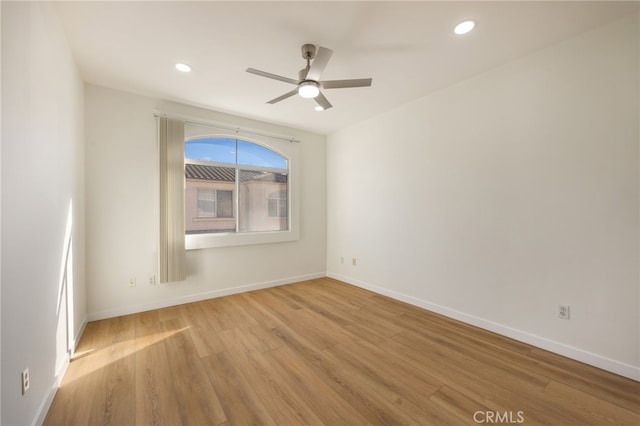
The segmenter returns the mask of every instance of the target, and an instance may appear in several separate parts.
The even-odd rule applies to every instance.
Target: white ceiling
[[[375,115],[630,13],[637,13],[638,2],[555,2],[418,2],[229,2],[144,1],[140,2],[58,2],[56,6],[82,76],[86,82],[236,114],[326,134]],[[323,80],[373,77],[373,87],[325,90],[325,95],[335,107],[316,113],[314,101],[295,96],[274,105],[265,102],[295,88],[287,84],[246,73],[246,68],[250,67],[296,79],[297,73],[306,64],[299,52],[303,43],[319,44],[335,51],[322,76]],[[454,25],[465,18],[474,18],[478,23],[476,30],[465,36],[455,36],[452,31]],[[193,66],[193,73],[184,74],[173,69],[176,62],[186,62]]]

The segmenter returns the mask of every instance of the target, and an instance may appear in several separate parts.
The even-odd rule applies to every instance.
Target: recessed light
[[[175,66],[176,69],[182,72],[186,73],[191,72],[192,68],[188,64],[182,63],[176,63]]]
[[[454,29],[454,33],[458,35],[461,35],[466,34],[472,30],[473,30],[476,24],[477,23],[473,20],[465,20],[456,25]]]
[[[324,111],[324,108],[322,106],[318,105],[316,106],[315,107],[315,111]]]

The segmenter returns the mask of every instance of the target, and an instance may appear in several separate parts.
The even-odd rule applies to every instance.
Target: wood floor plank
[[[109,333],[113,338],[112,343],[100,352],[104,352],[102,361],[104,365],[98,372],[102,385],[97,388],[94,395],[91,413],[88,420],[88,424],[125,424],[135,418],[135,399],[134,374],[135,362],[134,358],[135,350],[135,321],[133,316],[117,317],[110,322]]]
[[[595,424],[593,418],[573,407],[560,404],[540,391],[536,385],[511,376],[487,369],[481,364],[470,363],[462,357],[452,357],[450,353],[430,350],[427,345],[418,348],[414,345],[406,346],[409,341],[404,341],[404,347],[398,347],[392,342],[400,339],[395,336],[383,345],[394,352],[398,351],[412,362],[424,363],[429,365],[429,370],[435,377],[463,394],[483,395],[482,403],[496,403],[500,406],[495,411],[524,412],[526,421],[536,424]],[[451,374],[452,369],[456,374]],[[443,371],[445,376],[440,376]]]
[[[376,293],[337,280],[329,277],[326,277],[315,281],[321,286],[331,292],[339,294],[343,297],[356,301],[361,304],[367,305],[371,304]]]
[[[87,393],[87,389],[94,389],[103,385],[103,368],[107,365],[109,346],[113,341],[113,337],[109,332],[111,320],[102,320],[87,324],[84,335],[81,340],[54,399],[44,422],[45,426],[76,425],[88,424],[94,408],[93,399],[97,393]],[[82,401],[82,404],[77,404],[77,401]]]
[[[416,422],[406,412],[398,409],[389,401],[379,394],[371,390],[371,384],[363,379],[352,366],[340,363],[312,347],[299,335],[292,330],[283,327],[276,330],[277,334],[283,341],[287,347],[308,364],[315,367],[316,377],[320,380],[354,408],[369,422],[376,424],[411,424]]]
[[[164,342],[165,338],[176,330],[164,331],[158,315],[154,318],[148,315],[138,315],[136,326],[135,383],[135,399],[136,403],[135,424],[140,425],[157,425],[178,426],[182,425],[179,410],[177,409],[178,403],[173,387],[171,372],[172,366],[167,354]]]
[[[379,332],[378,330],[367,325],[359,323],[353,323],[344,327],[344,330],[348,332],[354,336],[354,338],[359,339],[374,344],[378,344],[386,341],[388,337]]]
[[[527,425],[640,425],[640,383],[563,357],[330,278],[323,278],[89,323],[43,424],[47,425],[242,425],[246,424],[323,425],[406,424],[412,425],[475,424],[489,416],[503,421],[523,418]]]
[[[627,378],[609,373],[602,370],[534,347],[528,356],[536,361],[536,367],[548,375],[554,377],[554,380],[559,381],[594,396],[618,405],[626,409],[640,414],[640,390],[637,382]]]
[[[206,310],[206,304],[199,302],[196,303],[181,305],[180,310],[182,317],[188,327],[188,331],[193,342],[200,357],[206,357],[223,351],[226,349],[215,330],[212,330]]]
[[[431,323],[432,317],[425,316],[426,320],[415,318],[421,326],[414,328],[409,320],[406,325],[414,331],[435,336],[447,336],[443,339],[457,342],[459,350],[472,354],[474,358],[484,363],[499,365],[515,374],[523,373],[536,375],[542,377],[552,377],[556,380],[572,385],[588,393],[593,394],[631,410],[638,410],[640,406],[640,393],[634,393],[634,386],[637,390],[637,383],[631,380],[604,372],[598,369],[533,347],[486,331],[477,331],[475,327],[450,322],[453,326],[446,327],[446,322],[441,318],[437,323]],[[410,316],[402,315],[405,319]]]
[[[233,320],[236,325],[241,327],[245,327],[258,325],[258,323],[245,309],[243,299],[241,295],[233,295],[227,297],[221,298],[221,301],[226,303],[224,306],[227,313]]]
[[[203,311],[206,313],[208,323],[213,330],[217,332],[236,327],[238,326],[233,318],[233,313],[229,311],[229,303],[223,298],[215,298],[213,299],[205,300],[202,306]]]
[[[386,313],[386,317],[375,309],[370,307],[364,307],[351,313],[355,319],[355,323],[349,325],[358,325],[387,338],[406,330],[406,329],[399,316],[388,313]]]
[[[534,387],[542,392],[549,382],[549,378],[528,367],[525,360],[516,358],[516,354],[508,360],[512,362],[505,362],[505,353],[498,355],[498,351],[491,353],[485,352],[483,348],[479,348],[475,345],[464,342],[460,342],[451,338],[447,335],[423,328],[424,329],[406,331],[393,337],[413,344],[417,347],[434,346],[440,347],[442,352],[453,358],[460,357],[460,362],[464,362],[468,365],[481,366],[483,371],[490,375],[508,377],[512,380],[519,380],[518,384]]]
[[[279,287],[274,287],[266,290],[267,294],[271,295],[274,298],[280,303],[288,307],[287,311],[293,310],[297,310],[303,308],[295,300],[291,298],[290,294],[283,289],[287,286],[277,286]]]
[[[285,298],[279,295],[279,287],[273,287],[267,289],[245,293],[244,295],[249,296],[254,300],[258,302],[260,306],[267,308],[272,313],[283,312],[287,312],[291,310],[300,309],[300,306]]]
[[[180,413],[182,424],[198,426],[208,424],[218,425],[227,419],[218,396],[204,373],[204,367],[186,327],[180,318],[162,322],[163,329],[167,335],[164,341],[168,357],[171,361],[171,372],[172,382],[178,409]]]
[[[225,351],[203,358],[203,366],[220,399],[227,421],[237,425],[277,425],[260,399],[256,395],[250,384],[242,376],[229,353]]]
[[[87,354],[93,353],[105,348],[112,344],[113,338],[109,330],[111,322],[115,319],[110,319],[108,320],[101,320],[88,323],[84,332],[83,337],[80,341],[72,358],[72,361],[82,358]]]
[[[386,309],[377,303],[368,305],[360,309],[357,314],[366,318],[377,318],[377,321],[386,325],[386,328],[391,327],[394,332],[389,334],[396,334],[397,332],[406,330],[405,324],[401,317],[402,312],[396,311],[393,309]]]
[[[257,348],[259,352],[264,352],[272,350],[278,348],[282,346],[282,342],[272,333],[271,328],[265,327],[267,326],[257,325],[258,326],[247,327],[246,331],[252,336],[255,347]]]
[[[322,300],[328,303],[343,312],[353,310],[358,310],[365,306],[366,306],[368,297],[360,293],[359,297],[354,297],[355,293],[343,294],[340,290],[344,286],[333,286],[327,285],[327,277],[313,280],[313,285],[306,286],[306,290],[318,296],[318,300]]]
[[[353,309],[345,310],[341,310],[335,304],[327,303],[317,296],[317,294],[310,289],[312,281],[305,286],[299,286],[293,285],[288,288],[282,289],[289,294],[291,298],[297,302],[303,307],[317,314],[338,325],[343,326],[350,324],[354,321],[349,314]]]
[[[168,321],[180,318],[181,317],[180,306],[172,306],[170,307],[162,308],[158,310],[159,319],[161,322]]]
[[[312,343],[315,348],[319,350],[325,349],[341,342],[345,342],[350,340],[350,336],[341,329],[341,328],[331,324],[328,320],[315,312],[304,309],[300,309],[283,314],[287,320],[287,326],[295,331],[299,334],[304,335],[307,340]]]
[[[324,425],[365,425],[374,423],[364,417],[362,413],[350,404],[322,380],[314,368],[287,347],[282,347],[264,354],[265,358],[269,361],[271,366],[279,372],[291,389],[305,401],[307,401],[314,413]]]
[[[463,395],[479,402],[495,412],[527,410],[527,424],[554,424],[552,417],[546,416],[544,412],[539,412],[523,402],[519,395],[507,390],[496,383],[500,378],[487,379],[479,376],[472,370],[468,370],[463,367],[449,361],[441,354],[426,353],[407,346],[393,339],[382,343],[381,347],[418,369],[424,369],[427,373]],[[467,413],[460,413],[462,417]]]
[[[495,412],[485,405],[461,393],[450,387],[445,385],[438,389],[434,394],[430,395],[429,399],[458,418],[460,422],[468,424],[478,424],[477,420],[485,420],[484,414],[476,415],[478,413]]]
[[[350,342],[337,345],[323,351],[323,353],[330,353],[347,364],[352,364],[369,376],[374,378],[389,388],[418,404],[425,403],[431,395],[443,386],[441,382],[425,373],[412,367],[401,360],[388,354],[383,350],[373,345],[362,342]]]
[[[322,424],[320,420],[309,406],[279,373],[278,369],[274,369],[258,350],[257,352],[252,344],[253,339],[247,335],[246,330],[236,328],[222,332],[221,336],[238,366],[241,373],[247,381],[251,383],[256,393],[268,408],[271,416],[278,424],[285,425],[303,424],[307,425]]]
[[[532,348],[532,346],[497,334],[471,325],[452,321],[440,315],[433,313],[423,314],[421,315],[404,313],[399,317],[408,324],[415,324],[421,328],[425,328],[433,331],[437,331],[451,338],[455,338],[459,341],[472,342],[475,347],[479,349],[485,349],[488,353],[493,353],[497,350],[503,351],[504,349],[524,355],[528,355]]]
[[[274,301],[273,297],[265,293],[256,291],[239,295],[243,301],[246,312],[258,323],[268,328],[269,328],[285,324],[280,316],[280,312],[287,312],[289,309],[280,310],[273,307]],[[277,305],[277,299],[275,304]]]
[[[513,368],[509,365],[501,363],[499,359],[487,356],[482,357],[482,351],[465,351],[463,347],[452,343],[442,336],[435,337],[416,333],[412,331],[407,331],[391,337],[400,342],[421,352],[430,353],[435,356],[443,357],[453,364],[462,366],[466,369],[473,371],[479,376],[489,380],[499,377],[503,386],[509,389],[518,390],[529,389],[535,392],[543,392],[550,380],[541,375]]]
[[[77,401],[85,401],[89,399],[86,394],[85,383],[89,382],[87,379],[84,383],[62,384],[57,391],[54,399],[43,424],[45,426],[62,426],[83,425],[88,424],[88,420],[91,410],[91,402],[77,405]],[[96,385],[99,383],[95,380]]]
[[[136,330],[136,336],[140,336],[140,331],[144,330],[147,328],[154,328],[154,326],[160,322],[160,310],[152,310],[135,314],[134,318]]]
[[[352,383],[359,388],[367,389],[380,395],[383,399],[399,407],[401,411],[411,417],[417,424],[448,424],[455,425],[460,423],[461,420],[434,403],[428,398],[442,385],[430,377],[425,380],[425,376],[420,377],[417,371],[399,362],[392,365],[380,361],[381,352],[370,346],[363,347],[355,344],[337,345],[322,352],[336,365],[340,365],[343,371],[348,367]]]
[[[550,397],[557,401],[564,406],[573,406],[577,411],[584,412],[595,424],[610,425],[640,425],[640,414],[625,409],[621,409],[617,405],[591,395],[573,387],[554,381],[552,381],[544,392]]]

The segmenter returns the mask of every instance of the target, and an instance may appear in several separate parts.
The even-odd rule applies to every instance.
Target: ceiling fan
[[[299,71],[297,80],[281,76],[251,68],[247,68],[246,72],[265,77],[292,84],[298,87],[291,91],[269,101],[267,103],[274,104],[297,94],[304,98],[314,98],[318,105],[317,109],[324,110],[331,108],[331,104],[319,89],[349,88],[356,87],[366,87],[371,86],[372,78],[341,80],[333,80],[321,81],[320,77],[333,53],[333,50],[319,46],[316,50],[316,46],[312,44],[304,44],[301,49],[303,58],[307,61],[306,67]]]

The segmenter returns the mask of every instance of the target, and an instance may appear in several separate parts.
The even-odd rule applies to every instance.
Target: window
[[[260,234],[259,242],[268,242],[261,234],[288,233],[286,237],[276,237],[275,242],[297,239],[296,233],[291,233],[292,227],[290,203],[290,181],[289,159],[275,150],[258,143],[232,137],[207,135],[192,137],[188,135],[184,145],[185,167],[185,229],[187,248],[199,248],[223,245],[235,245],[240,243],[226,244],[225,239],[231,238],[235,241],[245,236]],[[205,237],[207,242],[201,243]]]
[[[288,178],[287,174],[274,172],[265,172],[242,170],[240,174],[239,200],[240,204],[240,211],[245,213],[240,219],[240,231],[280,231],[288,229],[287,215],[279,216],[270,214],[269,194],[275,192],[287,192]]]
[[[228,218],[233,217],[232,197],[233,191],[201,188],[197,188],[197,218],[214,218],[218,217],[223,218]]]
[[[268,199],[269,216],[274,217],[286,217],[288,209],[288,199],[286,191],[280,191],[269,194]]]
[[[198,188],[197,191],[198,198],[197,199],[197,218],[205,218],[216,217],[216,190],[202,189]]]

